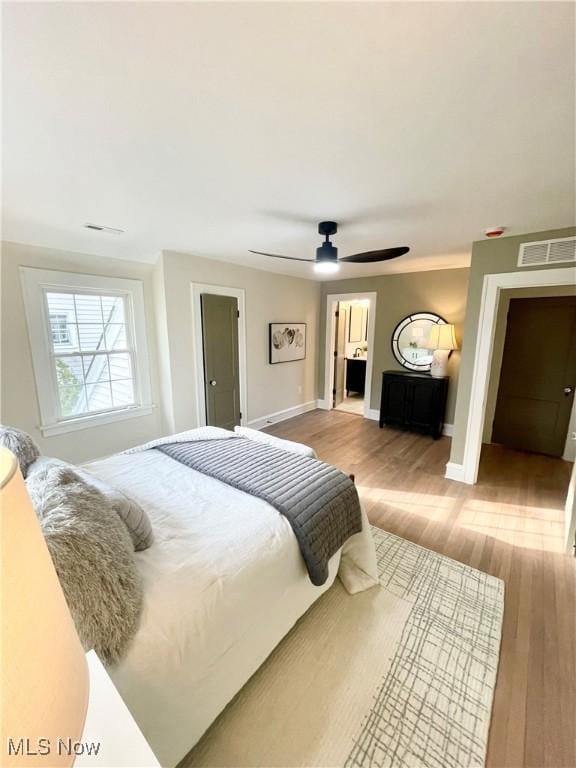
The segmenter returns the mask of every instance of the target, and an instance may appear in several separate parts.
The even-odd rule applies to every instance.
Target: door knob
[[[573,391],[573,386],[566,386],[563,391],[565,396],[569,396]]]
[[[213,379],[209,381],[210,386],[215,387],[217,384],[216,380]]]

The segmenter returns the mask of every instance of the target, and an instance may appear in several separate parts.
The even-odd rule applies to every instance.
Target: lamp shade
[[[6,448],[0,448],[0,530],[1,648],[0,667],[1,723],[0,764],[5,768],[55,766],[68,766],[74,763],[74,752],[68,753],[68,741],[77,742],[82,735],[88,700],[88,671],[85,656],[41,530],[15,457]]]
[[[458,349],[455,334],[455,326],[451,324],[434,324],[431,329],[427,344],[428,349],[450,350],[454,350]]]

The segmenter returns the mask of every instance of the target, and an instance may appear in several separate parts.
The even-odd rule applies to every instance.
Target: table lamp
[[[74,763],[74,754],[61,746],[81,739],[87,709],[89,682],[86,659],[41,530],[16,459],[7,448],[0,448],[0,602],[1,618],[0,675],[0,764],[5,768],[34,768],[70,766]]]
[[[435,324],[431,329],[427,344],[427,349],[434,350],[430,373],[432,377],[440,378],[447,375],[447,362],[451,351],[458,349],[455,334],[455,326],[451,324]]]

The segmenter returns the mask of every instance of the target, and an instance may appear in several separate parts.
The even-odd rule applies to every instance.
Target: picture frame
[[[306,359],[306,323],[282,322],[269,323],[269,335],[268,339],[269,355],[269,364],[278,364],[298,361]]]

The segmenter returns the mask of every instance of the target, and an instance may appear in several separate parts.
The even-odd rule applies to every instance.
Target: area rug
[[[500,645],[505,589],[500,580],[373,527],[380,574],[380,586],[355,596],[348,595],[338,581],[303,617],[182,762],[180,768],[198,766],[287,768],[293,766],[363,768],[471,768],[484,765]]]

